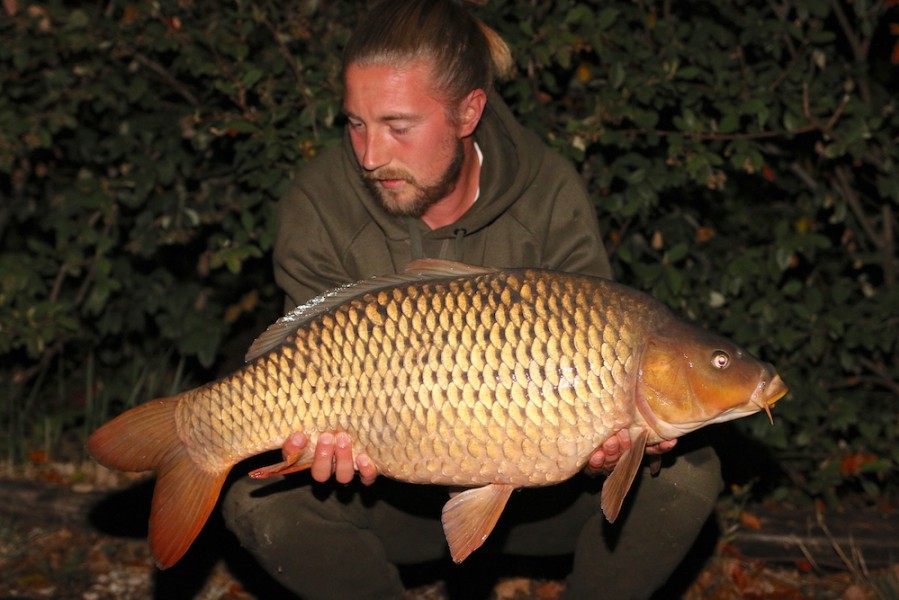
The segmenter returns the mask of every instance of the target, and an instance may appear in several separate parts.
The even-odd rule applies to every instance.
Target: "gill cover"
[[[673,438],[711,423],[730,420],[768,408],[766,403],[757,401],[759,389],[763,389],[775,376],[773,369],[755,358],[729,340],[709,333],[682,321],[671,319],[648,338],[642,357],[636,392],[637,405],[642,415],[661,437]]]

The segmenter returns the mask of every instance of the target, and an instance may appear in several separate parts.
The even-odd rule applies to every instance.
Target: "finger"
[[[586,471],[589,473],[595,474],[601,472],[606,466],[606,456],[602,449],[598,449],[592,453],[588,460]]]
[[[670,440],[664,440],[656,444],[651,445],[646,447],[646,455],[659,455],[669,451],[674,448],[677,442],[677,439]]]
[[[314,480],[321,482],[327,481],[331,476],[333,472],[333,462],[335,447],[334,436],[330,433],[326,432],[320,436],[316,445],[313,461],[310,471]]]
[[[359,454],[356,459],[356,464],[359,472],[360,480],[363,485],[371,485],[377,477],[378,473],[376,468],[367,454]]]
[[[602,450],[605,455],[609,457],[617,456],[620,452],[620,443],[617,435],[611,437],[605,441],[602,445]]]
[[[308,443],[308,439],[304,432],[294,432],[286,439],[282,447],[282,454],[285,458],[288,456],[300,454]]]
[[[344,484],[349,483],[355,475],[355,469],[353,459],[351,442],[349,437],[345,432],[341,432],[336,435],[335,442],[334,462],[335,466],[334,474],[337,481]]]

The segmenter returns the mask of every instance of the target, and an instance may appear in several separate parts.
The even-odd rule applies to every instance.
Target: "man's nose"
[[[389,155],[384,140],[375,132],[366,131],[365,143],[362,159],[362,165],[365,170],[372,171],[389,163]]]

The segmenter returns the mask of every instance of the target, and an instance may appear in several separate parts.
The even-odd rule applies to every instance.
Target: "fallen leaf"
[[[748,512],[744,511],[740,513],[740,522],[743,527],[754,530],[759,530],[762,528],[762,524],[759,518],[753,514]]]

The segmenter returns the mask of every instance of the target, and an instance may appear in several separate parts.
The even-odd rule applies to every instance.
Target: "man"
[[[512,67],[508,49],[497,34],[469,15],[462,3],[451,0],[387,0],[375,6],[351,38],[344,55],[346,134],[343,146],[325,153],[302,171],[279,206],[280,228],[275,250],[276,281],[286,291],[288,306],[298,305],[339,284],[402,270],[410,260],[421,257],[444,258],[488,266],[508,267],[533,266],[607,277],[611,273],[593,210],[577,171],[517,123],[506,106],[491,91],[494,74]],[[366,455],[353,455],[352,440],[344,433],[326,432],[319,436],[310,476],[317,482],[237,480],[223,505],[227,524],[270,574],[303,598],[402,598],[403,589],[396,566],[448,557],[439,517],[448,490],[381,479]],[[581,475],[559,486],[517,493],[482,552],[542,555],[574,553],[574,567],[567,584],[566,598],[647,597],[665,581],[689,548],[712,509],[721,485],[716,456],[708,448],[678,459],[654,479],[645,468],[619,521],[613,528],[601,517],[597,481]],[[590,459],[588,470],[607,469],[629,443],[625,432],[608,440]],[[285,440],[285,454],[300,452],[308,440],[302,431]],[[673,442],[652,449],[655,454],[672,448]]]

